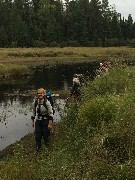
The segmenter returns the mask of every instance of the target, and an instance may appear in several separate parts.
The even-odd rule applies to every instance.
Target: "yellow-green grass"
[[[94,60],[101,58],[119,57],[126,58],[130,58],[134,59],[135,57],[135,48],[121,47],[66,47],[62,48],[0,48],[0,62],[15,62],[34,61],[42,61],[51,60],[49,61],[55,60],[62,61],[71,60],[76,61],[81,59],[81,58],[85,59]]]
[[[134,139],[135,135],[135,123],[134,119],[135,115],[135,93],[134,95],[135,87],[135,83],[134,79],[135,75],[134,67],[123,67],[112,68],[108,75],[98,78],[93,81],[90,80],[82,89],[83,96],[80,102],[69,102],[67,109],[67,117],[62,118],[62,120],[55,124],[50,146],[48,150],[43,146],[40,154],[35,154],[34,139],[34,134],[29,135],[24,138],[12,146],[11,149],[7,149],[10,155],[2,158],[0,162],[0,176],[2,180],[8,179],[9,180],[27,180],[31,179],[62,180],[80,180],[84,179],[89,180],[89,179],[96,180],[100,179],[121,180],[135,179],[135,143]]]
[[[2,180],[8,179],[9,180],[27,180],[31,179],[62,180],[80,180],[84,179],[88,180],[90,179],[94,180],[101,179],[114,179],[118,180],[135,179],[135,143],[134,139],[135,135],[135,123],[134,119],[135,115],[135,83],[134,79],[135,75],[134,67],[121,67],[112,68],[108,75],[98,78],[93,81],[90,80],[82,89],[83,96],[80,102],[69,102],[67,109],[67,117],[62,118],[62,120],[55,124],[50,146],[48,150],[43,146],[40,154],[35,154],[34,139],[34,134],[28,135],[20,141],[13,145],[11,149],[7,149],[10,153],[10,155],[1,159],[0,164],[0,176]]]
[[[24,65],[12,64],[2,64],[1,62],[0,67],[0,77],[5,78],[5,77],[16,76],[20,76],[24,75],[29,74],[31,73],[30,68],[29,70],[28,66]]]

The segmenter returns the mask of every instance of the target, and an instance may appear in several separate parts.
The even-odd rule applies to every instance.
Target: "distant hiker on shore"
[[[73,78],[73,82],[71,90],[67,98],[67,102],[69,99],[69,98],[74,97],[76,99],[78,99],[80,96],[80,88],[81,84],[78,74],[75,74]]]
[[[105,60],[104,61],[100,63],[100,65],[99,69],[96,70],[96,77],[100,77],[108,74],[109,69],[111,65],[110,62],[111,61]]]
[[[45,145],[48,147],[49,143],[50,131],[52,129],[53,121],[53,112],[52,107],[50,103],[47,99],[45,95],[45,90],[42,88],[41,88],[37,90],[37,96],[33,104],[33,114],[31,118],[32,120],[32,126],[35,127],[35,134],[36,150],[37,152],[40,151],[41,147],[41,141],[42,137],[43,137]]]

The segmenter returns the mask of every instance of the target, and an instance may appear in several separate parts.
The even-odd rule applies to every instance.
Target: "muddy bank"
[[[26,135],[18,141],[13,144],[10,145],[4,149],[0,151],[0,159],[1,159],[8,156],[9,157],[10,157],[14,156],[15,148],[16,145],[18,144],[22,144],[26,145],[25,150],[27,152],[31,150],[33,152],[33,154],[35,150],[34,147],[34,133],[29,133],[31,134]],[[30,146],[33,146],[33,147],[32,147]],[[30,147],[31,147],[31,148],[30,150]]]

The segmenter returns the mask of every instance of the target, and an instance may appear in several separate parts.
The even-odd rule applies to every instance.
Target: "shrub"
[[[119,98],[112,95],[113,96],[102,96],[104,97],[99,96],[95,98],[90,101],[87,102],[87,101],[80,106],[78,114],[79,114],[79,117],[84,117],[82,118],[83,122],[81,122],[81,126],[85,126],[85,127],[89,126],[93,127],[100,128],[106,125],[110,122],[113,121],[118,110],[120,102],[120,100]]]
[[[80,47],[80,43],[77,41],[68,41],[68,46],[73,47]]]
[[[128,42],[128,46],[132,48],[135,48],[135,39],[130,40]]]
[[[49,47],[59,47],[59,42],[58,44],[55,40],[54,42],[50,42],[49,45]]]
[[[112,39],[106,39],[104,45],[104,46],[109,47],[121,46],[121,41],[119,39],[115,38],[110,38]]]
[[[126,68],[122,66],[117,66],[119,67],[111,67],[113,68],[109,70],[109,74],[105,76],[103,76],[99,78],[97,78],[93,81],[87,81],[87,86],[83,87],[82,89],[83,95],[84,93],[83,100],[85,100],[90,99],[96,97],[100,95],[113,94],[120,94],[129,91],[135,91],[134,81],[135,75],[134,67],[131,68],[127,67]]]
[[[34,40],[32,44],[33,46],[34,47],[47,47],[47,44],[44,42],[39,40],[35,40],[35,42]]]

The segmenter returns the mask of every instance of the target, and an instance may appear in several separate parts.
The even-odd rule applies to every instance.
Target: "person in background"
[[[100,63],[100,67],[101,75],[106,75],[106,74],[108,71],[107,67],[103,64],[105,63]]]
[[[68,96],[67,99],[68,102],[69,98],[73,96],[74,98],[78,98],[80,95],[80,88],[81,84],[79,78],[77,74],[75,74],[73,78],[73,82],[72,86],[71,91]]]
[[[45,94],[46,98],[48,99],[52,106],[53,108],[54,106],[54,102],[52,96],[52,92],[49,90],[47,90]]]
[[[111,64],[109,60],[105,59],[103,62],[103,66],[108,69],[110,68]]]
[[[41,140],[43,137],[45,145],[48,147],[49,143],[50,131],[52,129],[53,121],[53,112],[52,107],[49,101],[46,99],[45,94],[45,90],[43,88],[39,88],[37,91],[37,96],[33,104],[33,115],[31,116],[32,122],[32,126],[35,127],[35,136],[36,150],[37,152],[40,151],[41,147]]]
[[[104,61],[100,63],[100,66],[98,70],[97,71],[97,77],[99,77],[107,75],[110,67],[111,65],[109,61],[108,60],[104,60]]]

